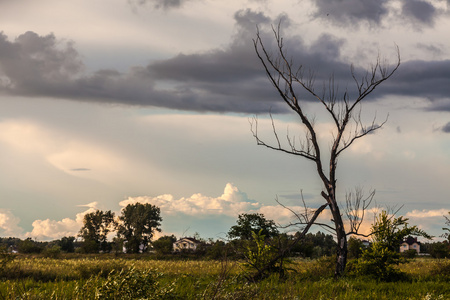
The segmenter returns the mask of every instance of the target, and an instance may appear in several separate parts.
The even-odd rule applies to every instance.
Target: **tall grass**
[[[190,260],[180,261],[94,257],[70,259],[61,259],[21,257],[8,264],[1,275],[0,290],[0,299],[162,299],[428,299],[450,299],[450,260],[416,259],[400,267],[402,271],[408,274],[409,280],[395,283],[385,283],[365,278],[347,277],[336,280],[332,278],[333,262],[326,258],[315,260],[293,260],[289,275],[281,280],[276,274],[261,281],[250,283],[245,280],[245,271],[239,262]]]

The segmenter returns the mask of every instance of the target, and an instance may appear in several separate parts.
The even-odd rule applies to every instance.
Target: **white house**
[[[191,251],[195,251],[200,244],[201,242],[193,238],[187,237],[183,238],[182,238],[177,241],[173,243],[173,251],[176,252],[189,250]]]
[[[414,238],[410,236],[403,241],[400,247],[400,252],[404,252],[412,249],[417,251],[417,254],[421,253],[420,252],[420,242],[417,241],[417,238]]]

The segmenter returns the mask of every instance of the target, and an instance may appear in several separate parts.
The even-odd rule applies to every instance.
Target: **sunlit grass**
[[[230,261],[198,260],[170,260],[132,259],[128,257],[100,256],[55,259],[32,257],[19,257],[4,270],[0,284],[0,299],[101,299],[97,292],[106,284],[111,284],[111,274],[134,272],[150,271],[155,281],[151,287],[154,291],[155,299],[450,299],[450,286],[448,282],[450,275],[450,260],[438,260],[427,258],[417,258],[399,266],[408,276],[409,280],[392,283],[379,282],[365,278],[347,277],[336,280],[332,278],[333,264],[332,259],[309,260],[295,259],[289,265],[290,270],[287,277],[281,280],[277,274],[257,283],[248,283],[245,277],[245,269],[240,262]]]

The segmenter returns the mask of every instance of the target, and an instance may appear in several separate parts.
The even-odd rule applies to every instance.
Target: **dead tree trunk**
[[[369,126],[364,126],[361,117],[361,111],[356,109],[367,96],[380,84],[391,77],[400,65],[400,55],[397,47],[398,62],[391,69],[382,64],[379,57],[369,71],[361,79],[357,79],[352,66],[350,72],[356,85],[357,90],[356,97],[352,100],[346,91],[339,98],[337,87],[334,86],[334,80],[331,76],[328,90],[324,88],[322,94],[316,93],[314,87],[314,77],[304,78],[302,66],[295,68],[292,60],[287,58],[283,43],[283,39],[280,35],[280,25],[273,30],[277,46],[277,55],[273,56],[267,51],[258,30],[254,44],[256,53],[264,68],[269,80],[275,88],[282,99],[299,118],[305,128],[306,133],[300,147],[296,146],[291,137],[287,135],[286,146],[280,141],[271,114],[274,135],[276,143],[272,145],[261,140],[258,135],[258,126],[256,117],[251,124],[251,130],[258,145],[262,145],[270,149],[276,150],[304,158],[311,161],[315,164],[317,173],[323,184],[322,196],[326,202],[316,211],[319,215],[323,210],[324,206],[329,208],[333,218],[332,222],[334,226],[330,227],[335,233],[338,245],[337,252],[335,275],[339,276],[344,273],[347,260],[347,235],[357,233],[358,226],[352,224],[347,232],[344,226],[344,222],[336,196],[336,172],[338,157],[345,150],[356,140],[381,128],[387,120],[377,124],[375,118]],[[321,103],[335,125],[335,130],[329,155],[328,170],[325,170],[318,139],[313,119],[304,111],[304,104],[296,94],[298,88],[308,93]],[[312,224],[316,224],[317,214],[313,218],[293,212],[299,219],[298,223],[306,226],[302,234],[306,234]],[[351,221],[360,223],[362,219],[354,217]]]

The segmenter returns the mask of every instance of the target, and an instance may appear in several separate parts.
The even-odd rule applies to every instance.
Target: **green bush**
[[[450,245],[448,241],[443,241],[445,242],[438,242],[431,244],[430,251],[429,251],[431,256],[435,258],[449,258],[450,256]]]
[[[432,269],[431,269],[430,273],[435,279],[439,279],[445,281],[450,281],[450,260],[446,259],[442,260],[441,259],[437,265],[436,263]]]
[[[401,256],[406,258],[411,259],[417,256],[417,251],[413,249],[408,249],[410,250],[407,250],[401,253]]]
[[[53,246],[48,248],[45,248],[43,252],[44,257],[51,258],[59,258],[61,254],[61,247],[56,245]]]
[[[32,240],[31,238],[28,238],[24,240],[19,242],[18,247],[19,254],[20,253],[30,254],[35,253],[41,253],[43,249],[42,243],[37,242]]]
[[[353,271],[356,275],[363,276],[367,276],[377,280],[389,282],[407,279],[406,273],[400,271],[397,266],[402,260],[399,254],[391,250],[389,250],[387,246],[382,243],[375,243],[368,249],[364,250],[361,256],[353,267]]]
[[[123,269],[119,271],[113,269],[104,280],[98,276],[93,276],[81,287],[77,288],[78,293],[83,297],[94,291],[95,294],[93,299],[125,299],[171,299],[171,288],[162,288],[159,284],[158,278],[161,276],[152,270],[137,270],[134,267],[128,270]]]
[[[0,247],[0,276],[3,276],[4,273],[7,269],[7,265],[15,259],[15,255],[10,253],[8,253],[7,249],[4,247]]]
[[[252,270],[257,272],[258,275],[256,277],[253,275],[248,278],[255,279],[260,279],[265,277],[272,273],[278,272],[282,275],[286,269],[285,265],[283,263],[283,258],[278,259],[278,260],[271,264],[278,254],[278,250],[270,244],[266,242],[265,237],[262,233],[262,229],[258,233],[252,232],[253,239],[252,241],[248,241],[245,254],[246,258],[245,266]]]

